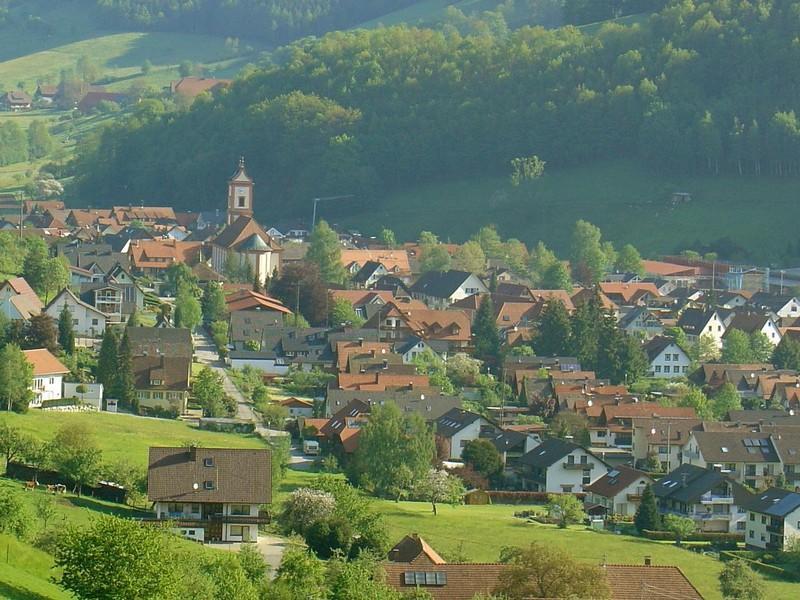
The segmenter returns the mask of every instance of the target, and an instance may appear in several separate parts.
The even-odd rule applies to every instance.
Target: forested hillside
[[[608,25],[592,36],[570,27],[553,30],[526,27],[511,33],[437,31],[400,27],[329,34],[320,40],[300,42],[283,51],[283,65],[254,73],[217,98],[198,103],[188,113],[141,115],[110,129],[80,150],[75,193],[82,201],[103,202],[150,199],[198,208],[218,205],[220,186],[239,152],[247,155],[252,174],[261,183],[259,208],[264,211],[290,212],[295,201],[328,194],[355,193],[363,198],[424,181],[507,173],[511,158],[538,154],[550,169],[613,157],[636,157],[655,168],[678,173],[735,173],[745,177],[793,177],[800,174],[800,132],[797,117],[800,47],[794,42],[800,27],[800,1],[769,0],[694,2],[674,2],[641,26]]]

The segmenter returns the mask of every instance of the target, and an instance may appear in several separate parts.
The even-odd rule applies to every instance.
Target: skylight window
[[[720,448],[723,453],[727,453],[729,452],[729,448],[724,446]]]

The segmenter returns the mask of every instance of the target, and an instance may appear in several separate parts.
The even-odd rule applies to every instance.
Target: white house
[[[687,353],[671,338],[662,336],[657,336],[645,344],[644,349],[647,355],[649,363],[648,375],[652,377],[675,378],[687,376],[691,364],[691,360]]]
[[[482,438],[492,439],[497,432],[497,427],[479,414],[474,413],[457,408],[452,408],[436,420],[436,436],[442,440],[449,448],[448,455],[449,460],[461,460],[462,451],[466,444],[470,441]]]
[[[291,362],[291,357],[279,356],[275,351],[267,351],[263,352],[243,350],[234,350],[229,353],[228,358],[228,363],[232,369],[240,369],[249,366],[270,375],[284,375],[288,373]]]
[[[613,515],[633,516],[638,508],[645,488],[653,483],[653,479],[646,473],[626,466],[617,466],[588,486],[584,486],[584,490],[587,494],[586,503],[599,505],[603,507],[607,515]]]
[[[485,284],[474,274],[462,271],[451,270],[443,272],[433,271],[423,274],[410,289],[413,298],[425,302],[430,308],[439,309],[445,309],[454,303],[475,294],[481,294],[490,292]]]
[[[795,296],[777,296],[764,292],[760,292],[753,295],[750,300],[750,305],[762,312],[766,311],[771,315],[773,319],[792,319],[800,317],[800,300]]]
[[[758,432],[747,430],[731,430],[727,431],[692,431],[682,453],[682,463],[707,468],[717,469],[731,478],[752,488],[768,487],[782,470],[782,463],[774,445],[771,434],[767,432]]]
[[[658,317],[645,307],[639,306],[630,309],[622,315],[619,321],[619,328],[630,334],[640,334],[647,338],[653,337],[663,333],[663,325]]]
[[[26,359],[33,367],[33,378],[32,389],[34,397],[30,404],[31,407],[41,407],[44,401],[58,400],[62,398],[63,377],[70,372],[57,358],[46,349],[23,350]]]
[[[537,491],[553,493],[572,493],[584,491],[584,486],[588,486],[601,477],[609,470],[608,465],[584,448],[567,440],[551,437],[520,458],[518,469],[521,478],[526,485]]]
[[[291,397],[280,402],[279,404],[288,410],[289,417],[293,418],[302,417],[309,418],[313,417],[313,411],[314,405],[313,401]]]
[[[711,338],[717,347],[721,349],[723,345],[723,337],[726,331],[726,327],[722,319],[716,310],[705,310],[694,308],[686,308],[681,315],[677,324],[685,333],[689,342],[696,343],[701,336],[707,336]]]
[[[750,335],[757,332],[763,333],[773,346],[777,346],[781,338],[781,334],[776,324],[771,317],[763,315],[736,313],[729,323],[727,328],[726,333],[723,337],[723,343],[732,330],[738,330]]]
[[[148,499],[153,502],[154,520],[172,522],[177,532],[192,539],[207,542],[258,542],[258,525],[268,523],[269,519],[261,514],[260,506],[271,502],[271,466],[270,451],[265,449],[186,448],[150,447],[148,470]]]
[[[782,488],[770,488],[762,492],[758,493],[748,508],[747,516],[745,541],[747,546],[764,550],[775,550],[782,551],[787,549],[793,538],[800,538],[800,493],[793,492]]]
[[[39,314],[44,306],[34,291],[23,277],[17,277],[4,281],[0,286],[0,312],[4,313],[7,318],[11,320],[21,320],[26,321],[32,316]]]
[[[104,333],[106,325],[106,315],[96,308],[81,300],[69,289],[65,288],[45,308],[45,312],[57,322],[65,305],[72,316],[72,323],[76,336],[92,338],[99,337]]]

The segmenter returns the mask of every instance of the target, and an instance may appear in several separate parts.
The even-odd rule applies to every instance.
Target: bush
[[[319,558],[328,559],[340,551],[345,555],[349,555],[352,537],[352,528],[344,518],[334,517],[329,519],[318,521],[309,527],[305,538],[309,547]]]
[[[49,528],[40,531],[34,538],[33,543],[34,547],[51,555],[55,553],[59,537],[59,531],[53,528]]]
[[[720,559],[726,562],[732,560],[741,560],[754,570],[763,574],[783,579],[796,581],[800,579],[797,575],[780,567],[746,557],[746,553],[731,551],[722,551],[720,554]]]
[[[508,491],[491,490],[488,492],[493,504],[508,504],[512,505],[531,504],[546,504],[550,495],[546,492],[520,491]],[[586,495],[582,493],[571,494],[582,501]]]
[[[718,543],[726,543],[730,542],[734,543],[744,541],[744,534],[716,532],[695,532],[687,536],[682,541],[706,541]],[[673,541],[676,535],[670,531],[664,531],[642,530],[642,535],[647,538],[653,540],[668,540]]]

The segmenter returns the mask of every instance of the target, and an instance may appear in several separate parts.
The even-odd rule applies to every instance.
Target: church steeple
[[[244,156],[240,156],[239,162],[237,171],[229,181],[228,194],[227,225],[230,225],[241,216],[253,217],[253,201],[254,181],[246,174]]]

